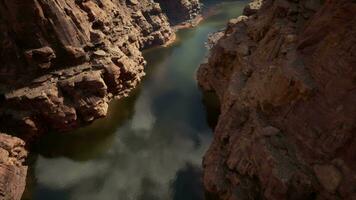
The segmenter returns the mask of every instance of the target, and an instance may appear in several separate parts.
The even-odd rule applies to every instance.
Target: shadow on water
[[[103,119],[97,121],[92,125],[80,129],[74,133],[59,134],[53,133],[44,136],[36,145],[34,151],[35,152],[47,158],[54,158],[63,156],[80,161],[90,160],[108,149],[112,145],[115,132],[119,127],[125,123],[128,119],[132,117],[135,99],[137,98],[136,93],[128,98],[121,101],[115,101],[111,103],[109,111],[108,119],[103,120]]]
[[[172,196],[174,200],[195,200],[204,199],[204,190],[201,179],[202,175],[201,169],[194,166],[190,164],[187,164],[186,166],[178,171],[176,175],[176,180],[172,183],[172,187],[175,188],[174,192]]]
[[[202,95],[195,81],[195,70],[203,60],[207,52],[204,43],[210,33],[218,30],[225,26],[227,19],[240,15],[246,0],[227,3],[220,3],[213,14],[198,27],[177,32],[178,42],[167,48],[156,48],[143,52],[148,64],[146,68],[147,75],[139,88],[134,91],[131,97],[111,103],[109,117],[97,121],[89,126],[67,134],[47,134],[38,144],[30,166],[27,188],[23,200],[132,200],[204,200],[204,194],[201,179],[201,160],[212,139],[212,129],[215,125],[218,114],[215,99],[208,95]]]
[[[130,93],[130,96],[119,100],[115,100],[110,103],[107,117],[96,121],[89,126],[83,127],[73,132],[62,134],[54,133],[50,133],[42,137],[34,147],[33,152],[47,158],[66,157],[73,160],[82,161],[89,160],[96,157],[110,148],[113,144],[113,139],[116,132],[119,128],[132,118],[134,111],[135,103],[141,92],[141,84],[135,90]],[[146,71],[147,76],[143,80],[143,85],[149,78],[151,73],[154,73],[154,68],[159,65],[162,61],[160,58],[152,56],[152,58],[149,62],[150,67]],[[170,49],[169,49],[160,54],[165,57],[171,53]]]

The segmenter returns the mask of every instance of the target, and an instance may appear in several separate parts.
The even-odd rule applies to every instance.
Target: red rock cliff
[[[349,0],[267,0],[256,1],[245,9],[246,16],[231,20],[221,39],[212,48],[208,63],[201,65],[198,74],[199,83],[204,90],[216,92],[221,102],[221,114],[215,130],[214,140],[204,158],[204,181],[206,189],[220,199],[266,199],[270,200],[285,199],[356,199],[356,193],[356,67],[356,2]]]
[[[113,99],[125,97],[139,82],[144,74],[145,61],[140,50],[151,47],[164,44],[174,38],[174,33],[171,27],[171,22],[166,15],[172,11],[168,8],[162,11],[161,5],[150,0],[3,0],[0,4],[0,130],[12,134],[16,134],[27,141],[42,133],[50,131],[68,131],[92,122],[97,119],[106,116],[109,102]],[[23,141],[0,133],[0,200],[19,200],[25,187],[26,169],[23,162],[26,158]],[[190,13],[198,11],[190,5],[190,1],[197,4],[198,0],[180,1],[170,1]],[[182,11],[181,15],[187,14]]]
[[[111,99],[127,96],[130,90],[136,86],[144,74],[145,61],[142,56],[140,50],[146,48],[166,43],[174,37],[169,21],[159,4],[149,0],[60,0],[56,1],[36,0],[6,0],[0,2],[0,60],[2,64],[0,70],[0,130],[21,135],[25,137],[47,131],[68,131],[105,116]]]

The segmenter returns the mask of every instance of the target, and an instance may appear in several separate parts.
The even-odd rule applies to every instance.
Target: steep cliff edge
[[[142,56],[141,50],[169,42],[175,38],[175,33],[170,24],[178,22],[167,19],[168,12],[177,12],[168,6],[163,12],[160,4],[149,0],[58,0],[54,1],[42,0],[2,0],[0,5],[0,130],[23,138],[26,142],[31,141],[38,135],[51,131],[63,132],[72,130],[106,116],[109,102],[113,99],[125,97],[140,81],[144,74],[144,67],[146,62]],[[23,141],[0,133],[0,200],[19,200],[25,187],[26,169],[23,162],[26,158]],[[192,18],[194,12],[198,12],[197,8],[190,6],[198,0],[179,1],[171,1],[189,13],[181,12],[177,19],[181,22]],[[185,18],[186,13],[190,15]]]
[[[16,133],[25,138],[47,131],[68,131],[105,116],[111,99],[127,96],[130,90],[136,86],[144,74],[145,61],[139,50],[164,44],[175,37],[169,21],[159,4],[149,0],[60,0],[56,1],[36,0],[6,0],[0,2],[0,59],[2,63],[0,69],[0,130],[11,133]],[[188,1],[170,1],[177,4],[188,2],[186,10],[194,9]]]
[[[27,168],[24,164],[27,154],[27,152],[24,147],[25,142],[17,138],[13,137],[0,133],[0,200],[16,200],[20,199],[25,187]]]
[[[246,15],[230,21],[224,33],[217,34],[220,38],[213,47],[208,62],[202,65],[198,72],[199,85],[205,90],[215,92],[221,101],[221,114],[215,130],[214,140],[203,160],[205,188],[212,194],[220,199],[267,199],[271,200],[286,199],[356,199],[356,104],[356,2],[349,0],[328,0],[324,1],[310,0],[262,0],[254,2],[244,10]]]

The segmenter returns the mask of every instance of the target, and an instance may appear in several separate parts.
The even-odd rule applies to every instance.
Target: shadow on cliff
[[[206,120],[209,126],[212,130],[214,130],[217,124],[220,113],[220,104],[219,100],[217,96],[214,92],[202,92],[203,96],[202,102],[206,110]]]

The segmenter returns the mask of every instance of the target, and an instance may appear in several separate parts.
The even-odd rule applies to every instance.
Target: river
[[[41,139],[35,150],[30,167],[27,186],[23,200],[176,200],[200,200],[205,199],[201,179],[201,166],[202,158],[212,139],[212,129],[208,122],[213,123],[214,110],[204,104],[203,97],[196,83],[195,74],[198,66],[204,59],[207,53],[205,42],[209,34],[223,28],[228,20],[241,14],[246,1],[223,1],[215,6],[209,16],[197,27],[177,31],[177,42],[168,47],[155,48],[144,52],[144,56],[148,62],[146,69],[147,75],[139,87],[132,92],[131,96],[119,101],[115,101],[110,105],[108,117],[97,121],[91,125],[68,134],[49,134]]]

